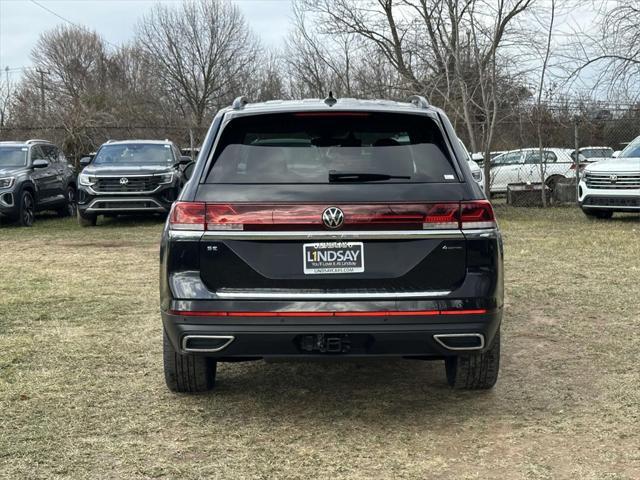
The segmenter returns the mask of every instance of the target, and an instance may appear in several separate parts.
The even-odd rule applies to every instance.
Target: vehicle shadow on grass
[[[246,363],[222,363],[218,365],[218,379],[214,393],[197,397],[196,401],[211,404],[205,408],[213,414],[227,408],[234,417],[262,417],[266,420],[280,416],[285,412],[289,421],[306,418],[311,414],[327,421],[343,418],[352,418],[369,422],[412,423],[417,412],[438,422],[462,421],[465,416],[476,417],[495,407],[497,396],[495,390],[474,392],[454,390],[447,385],[443,361],[393,360],[329,360],[270,363],[261,361]]]

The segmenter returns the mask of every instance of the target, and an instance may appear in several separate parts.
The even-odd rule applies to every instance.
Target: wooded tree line
[[[64,24],[42,34],[31,54],[33,64],[15,84],[4,78],[0,87],[0,127],[59,128],[63,133],[62,143],[72,153],[83,153],[99,144],[111,128],[152,135],[180,132],[180,142],[190,127],[200,138],[215,112],[242,94],[254,101],[282,98],[325,97],[331,89],[337,97],[404,99],[417,92],[445,110],[472,151],[490,151],[497,140],[496,128],[505,123],[531,124],[563,115],[598,115],[603,106],[581,99],[574,88],[585,76],[606,99],[634,103],[640,93],[640,8],[636,0],[593,3],[593,17],[588,34],[554,35],[553,17],[575,6],[568,0],[298,0],[293,3],[293,22],[282,50],[264,47],[236,5],[226,0],[189,0],[181,3],[157,4],[141,16],[131,43],[115,47],[90,29]]]

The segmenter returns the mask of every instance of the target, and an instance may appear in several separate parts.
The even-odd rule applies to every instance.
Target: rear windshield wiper
[[[361,173],[341,172],[333,171],[329,171],[329,182],[359,182],[382,181],[394,179],[402,179],[409,180],[411,176],[397,176],[385,174],[371,173]]]

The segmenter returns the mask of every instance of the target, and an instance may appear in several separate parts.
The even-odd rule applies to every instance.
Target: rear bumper
[[[293,358],[338,356],[343,357],[427,357],[440,358],[470,351],[481,352],[490,347],[501,322],[502,310],[498,309],[484,314],[458,315],[435,315],[427,317],[366,316],[352,317],[278,317],[277,321],[258,317],[192,317],[162,312],[164,327],[175,349],[182,353],[191,353],[185,340],[190,336],[201,337],[211,336],[223,339],[220,350],[199,353],[220,359],[249,358]],[[340,337],[349,343],[348,351],[329,353],[305,349],[302,345],[303,339],[319,335]],[[478,340],[469,350],[456,350],[457,347],[447,348],[447,337],[438,337],[450,334],[456,335],[465,334]]]

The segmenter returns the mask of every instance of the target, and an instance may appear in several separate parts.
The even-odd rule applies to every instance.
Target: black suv
[[[183,171],[191,161],[191,157],[182,157],[179,150],[173,142],[152,140],[129,140],[125,141],[110,141],[102,145],[93,157],[83,157],[80,164],[85,167],[78,177],[78,221],[81,226],[96,226],[98,215],[115,216],[122,214],[142,214],[167,213],[185,182]]]
[[[45,140],[29,140],[25,142],[17,141],[0,141],[0,216],[15,221],[24,226],[32,226],[37,211],[48,210],[56,210],[60,216],[75,215],[76,197],[75,173],[73,168],[67,161],[64,155],[57,146]]]
[[[491,206],[473,178],[454,129],[442,111],[429,105],[423,97],[412,97],[410,102],[337,100],[330,96],[325,100],[283,101],[249,104],[243,96],[215,116],[190,179],[168,217],[161,244],[161,308],[164,330],[164,364],[167,387],[178,392],[205,391],[213,386],[217,362],[270,358],[339,357],[407,357],[444,360],[449,384],[459,388],[481,389],[493,387],[498,375],[503,294],[503,259],[501,238]]]

